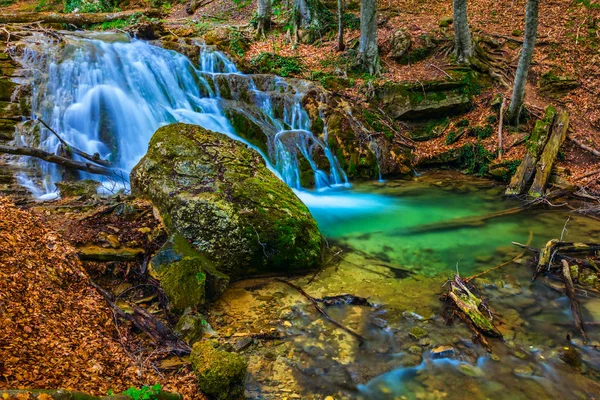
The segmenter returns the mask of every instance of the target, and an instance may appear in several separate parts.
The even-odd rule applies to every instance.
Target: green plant
[[[0,6],[5,7],[10,5],[14,3],[17,0],[0,0]]]
[[[199,285],[201,285],[205,282],[206,278],[206,276],[203,272],[199,272],[196,274],[196,278]]]
[[[157,384],[152,386],[148,386],[144,385],[139,389],[135,387],[130,387],[122,394],[130,397],[134,400],[158,400],[158,395],[161,390],[161,384]]]
[[[484,139],[489,137],[492,136],[494,130],[492,126],[488,124],[482,127],[480,126],[470,128],[467,132],[468,137],[469,136],[476,137],[479,139]]]
[[[462,147],[460,157],[460,162],[462,166],[468,174],[473,174],[481,176],[485,175],[488,171],[490,162],[495,158],[494,154],[485,149],[481,143],[474,144],[468,144]]]
[[[459,127],[468,127],[469,125],[469,120],[465,118],[464,118],[457,122],[456,126]]]
[[[229,33],[229,47],[231,52],[240,57],[244,57],[246,50],[246,41],[244,37],[241,32],[235,29],[231,29]]]
[[[360,29],[360,18],[354,14],[350,13],[345,13],[343,16],[344,26],[349,29],[352,30],[356,30]]]

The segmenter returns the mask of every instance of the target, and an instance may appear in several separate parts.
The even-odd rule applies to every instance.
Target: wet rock
[[[417,340],[419,340],[424,337],[427,336],[428,336],[428,332],[424,329],[420,327],[413,327],[410,331],[408,335]]]
[[[574,368],[580,368],[582,365],[582,358],[580,352],[572,346],[565,346],[560,349],[559,354],[559,358],[568,365]]]
[[[435,359],[444,358],[448,358],[454,356],[455,352],[455,350],[453,346],[441,345],[443,346],[438,346],[431,350],[431,358]]]
[[[234,346],[235,351],[239,351],[243,350],[252,344],[253,340],[251,337],[246,337],[237,341]]]
[[[183,124],[174,124],[159,128],[151,139],[148,152],[131,173],[132,190],[134,194],[151,200],[160,212],[169,231],[180,235],[188,240],[195,248],[214,262],[218,269],[236,278],[246,277],[255,273],[268,271],[291,272],[315,268],[321,263],[321,236],[315,221],[306,207],[286,184],[268,170],[262,157],[255,151],[245,145],[222,134],[210,131],[198,126]]]
[[[247,364],[244,358],[237,354],[215,349],[212,342],[208,341],[200,341],[195,344],[190,357],[192,365],[200,390],[211,398],[219,400],[238,399],[244,398],[244,385],[247,367]]]
[[[408,352],[412,354],[418,354],[418,355],[422,354],[422,349],[421,347],[416,345],[413,345],[409,347]]]
[[[189,310],[178,321],[175,327],[175,332],[184,340],[191,345],[205,337],[214,335],[215,333],[203,315],[198,313],[192,314]]]
[[[406,54],[409,49],[411,45],[411,36],[403,27],[393,32],[389,40],[389,49],[390,47],[389,56],[393,59],[400,59]]]
[[[529,377],[533,376],[534,372],[533,368],[529,366],[527,366],[523,367],[515,368],[513,371],[514,374],[521,377]]]
[[[150,275],[159,282],[169,301],[171,308],[177,312],[182,312],[188,308],[196,308],[203,304],[206,299],[215,299],[222,294],[229,282],[229,277],[216,269],[213,263],[188,243],[186,239],[179,235],[172,235],[169,239],[150,261],[148,270]]]
[[[469,364],[460,364],[458,368],[459,371],[463,374],[470,377],[479,377],[484,376],[484,372],[479,368],[473,366]]]
[[[157,21],[151,20],[144,20],[128,28],[126,31],[138,39],[145,40],[155,40],[160,38],[166,34],[166,30],[162,21],[158,20]]]

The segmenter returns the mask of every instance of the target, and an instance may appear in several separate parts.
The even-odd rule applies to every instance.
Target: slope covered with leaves
[[[32,212],[18,209],[0,197],[0,389],[31,388],[65,388],[98,395],[106,394],[110,389],[120,392],[132,386],[160,383],[166,389],[183,392],[187,398],[202,398],[191,380],[167,375],[159,376],[152,370],[133,361],[125,350],[132,339],[127,329],[117,333],[112,313],[103,299],[90,284],[90,279],[78,258],[75,249],[54,231],[44,226],[41,219]]]

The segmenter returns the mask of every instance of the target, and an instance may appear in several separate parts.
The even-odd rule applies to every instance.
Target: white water
[[[184,55],[137,40],[131,40],[125,35],[95,33],[76,36],[65,36],[64,43],[58,44],[54,39],[41,35],[30,38],[21,61],[30,72],[33,83],[32,113],[45,121],[68,143],[90,154],[97,153],[121,171],[123,179],[119,182],[103,177],[80,173],[79,177],[101,180],[106,191],[128,187],[127,175],[146,152],[148,143],[153,133],[161,126],[176,122],[196,124],[252,145],[238,136],[219,105],[221,99],[218,91],[211,88],[208,79],[215,81],[219,75],[240,74],[234,64],[223,54],[202,45],[197,67]],[[301,103],[306,90],[299,85],[288,90],[292,94],[286,102],[282,119],[273,115],[272,93],[258,89],[252,79],[248,79],[248,91],[253,94],[254,105],[275,134],[265,132],[269,150],[268,155],[262,153],[271,169],[293,189],[301,190],[299,163],[302,158],[306,159],[313,170],[316,189],[347,185],[348,181],[337,160],[327,146],[326,130],[323,138],[317,138],[311,131],[310,120]],[[43,176],[36,181],[23,176],[18,179],[36,196],[46,198],[56,191],[55,183],[63,179],[63,170],[55,165],[38,161]],[[62,151],[60,141],[46,129],[41,127],[39,148],[55,153]],[[319,169],[312,156],[316,148],[321,149],[330,163],[329,172]],[[275,76],[275,86],[283,90],[291,84]]]

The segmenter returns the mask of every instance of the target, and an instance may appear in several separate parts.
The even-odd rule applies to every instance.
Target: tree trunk
[[[525,34],[523,46],[515,78],[511,103],[508,112],[508,122],[512,125],[518,125],[524,101],[526,84],[537,37],[539,0],[527,0]]]
[[[338,31],[337,42],[338,40],[337,49],[339,51],[345,51],[344,34],[344,0],[337,0],[338,20]]]
[[[459,64],[467,64],[472,56],[473,55],[473,51],[470,28],[469,27],[467,11],[467,0],[453,0],[453,7],[454,30],[455,38],[455,54]]]
[[[163,14],[157,10],[133,10],[111,13],[65,13],[65,14],[49,12],[22,12],[4,13],[0,14],[0,23],[30,23],[34,22],[51,23],[61,23],[73,25],[79,27],[92,24],[115,21],[115,20],[126,19],[132,16],[139,15],[143,15],[154,18],[160,18]]]
[[[360,23],[359,61],[363,69],[372,75],[379,73],[379,61],[377,39],[377,15],[376,0],[361,0]]]
[[[264,36],[266,32],[270,29],[271,23],[272,9],[272,5],[271,0],[258,0],[258,17],[257,34],[260,36]]]

